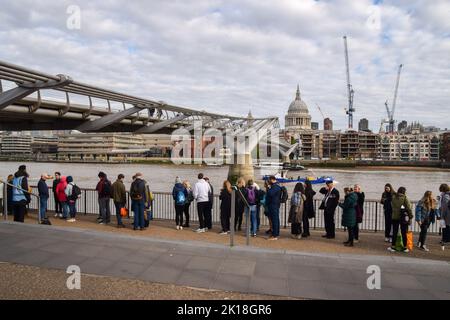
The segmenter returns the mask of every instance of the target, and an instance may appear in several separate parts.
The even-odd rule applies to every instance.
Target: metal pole
[[[378,219],[378,204],[379,203],[375,202],[375,232],[377,232],[378,228],[377,229]]]
[[[235,232],[234,228],[235,222],[235,218],[236,192],[234,188],[232,188],[231,199],[231,212],[230,231],[230,247],[233,247],[234,245],[234,232]]]
[[[85,188],[84,191],[84,215],[88,214],[87,213],[87,196],[86,198],[87,194],[87,190]]]
[[[7,220],[8,216],[8,212],[7,208],[8,204],[7,195],[7,186],[4,182],[0,182],[3,184],[3,212],[4,220]]]
[[[246,224],[246,245],[249,246],[250,242],[250,217],[251,211],[250,207],[247,207]]]

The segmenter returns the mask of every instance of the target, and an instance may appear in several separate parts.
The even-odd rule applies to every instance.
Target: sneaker
[[[98,224],[106,224],[102,221],[104,220],[98,220]]]
[[[267,239],[270,241],[274,241],[278,240],[278,237],[271,237]]]
[[[183,226],[179,226],[179,230],[183,230]]]
[[[427,252],[431,251],[424,245],[419,248],[421,249],[426,252]]]
[[[396,250],[394,248],[390,247],[388,247],[387,250],[391,252],[396,252]]]
[[[53,216],[56,218],[60,217],[59,216],[59,214],[57,213]]]
[[[302,238],[302,236],[301,235],[297,235],[296,238],[297,240],[301,240]]]
[[[257,235],[256,234],[252,234],[252,237],[256,237]]]
[[[299,237],[297,235],[293,234],[291,236],[292,239],[296,239]]]
[[[102,217],[100,215],[98,218],[97,216],[97,220],[102,220]]]
[[[409,252],[409,249],[405,248],[405,250],[404,248],[402,252],[407,253]]]
[[[179,230],[180,230],[180,228],[177,224],[176,229]]]
[[[218,234],[220,235],[226,235],[229,233],[227,232],[223,231]]]
[[[199,229],[194,230],[194,232],[199,233],[204,233],[205,231],[205,229],[201,228],[197,228]]]
[[[422,247],[421,242],[417,242],[416,246],[419,248],[421,248]]]
[[[390,242],[390,238],[386,237],[385,237],[384,241],[386,242]]]
[[[359,243],[359,239],[354,239],[354,243]]]

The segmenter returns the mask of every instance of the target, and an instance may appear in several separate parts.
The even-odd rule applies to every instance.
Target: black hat
[[[20,170],[18,171],[22,171],[26,170],[26,165],[20,165],[18,169]]]

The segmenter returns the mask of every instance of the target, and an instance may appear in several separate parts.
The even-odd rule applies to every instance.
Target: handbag
[[[127,217],[128,215],[128,209],[124,207],[123,206],[120,210],[120,216],[123,217]]]
[[[400,223],[403,224],[409,224],[410,219],[408,213],[408,212],[405,208],[401,208],[403,209],[400,209]]]

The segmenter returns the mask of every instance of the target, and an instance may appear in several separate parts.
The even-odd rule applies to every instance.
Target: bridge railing
[[[360,226],[360,230],[375,232],[384,231],[385,222],[383,208],[379,201],[371,200],[366,200],[364,204],[364,211],[363,220]],[[154,198],[152,211],[154,219],[169,220],[175,221],[175,210],[173,197],[171,192],[153,192]],[[77,214],[99,214],[98,197],[96,189],[81,189],[82,193],[81,198],[76,202]],[[324,228],[324,222],[323,211],[318,209],[322,199],[314,199],[314,205],[316,214],[315,218],[310,219],[310,228],[314,230]],[[288,220],[290,205],[290,200],[286,204],[282,204],[280,211],[280,224],[285,228],[290,227]],[[213,223],[220,223],[220,201],[218,195],[214,195],[212,218]],[[197,208],[195,200],[190,207],[190,222],[198,222]],[[343,230],[344,228],[341,224],[342,210],[339,206],[336,210],[336,228]],[[260,209],[260,216],[261,226],[265,227],[269,225],[268,218],[265,216],[263,206]],[[429,229],[429,233],[436,233],[440,232],[439,223],[433,223]],[[50,196],[48,206],[49,211],[55,211],[55,202],[54,197]],[[37,198],[32,198],[29,209],[38,209],[39,201]],[[415,232],[420,232],[417,223],[413,223],[411,230]],[[127,191],[127,208],[131,209],[131,200]],[[111,198],[111,215],[115,215],[114,205]],[[412,202],[413,214],[415,210],[416,202]],[[37,193],[37,187],[32,187],[34,193]],[[130,217],[133,217],[133,213],[129,209]]]

